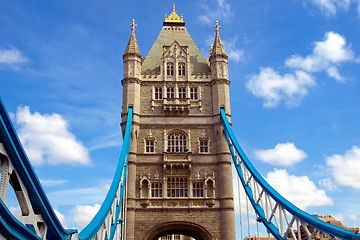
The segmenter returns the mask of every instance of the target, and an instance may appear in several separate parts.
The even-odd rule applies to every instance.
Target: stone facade
[[[122,121],[123,132],[125,127],[128,107],[133,107],[133,118],[132,137],[129,156],[126,224],[128,240],[153,240],[173,234],[180,234],[199,239],[235,240],[233,195],[232,184],[231,159],[220,118],[220,107],[224,108],[230,119],[229,82],[227,72],[227,56],[221,42],[218,25],[216,22],[216,34],[209,61],[203,57],[185,27],[182,16],[178,16],[175,11],[165,21],[161,31],[147,57],[142,59],[135,35],[135,23],[131,24],[132,30],[129,42],[123,56],[124,64]]]

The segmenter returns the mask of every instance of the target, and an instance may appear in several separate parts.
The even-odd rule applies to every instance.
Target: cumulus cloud
[[[273,107],[277,107],[281,101],[285,101],[288,106],[296,106],[302,98],[308,94],[308,89],[316,84],[314,78],[309,74],[303,71],[295,71],[294,75],[293,73],[282,75],[271,68],[261,68],[260,74],[255,74],[250,76],[246,86],[251,93],[260,98],[264,98],[264,106],[269,108]]]
[[[45,114],[43,115],[37,112],[31,114],[29,106],[19,107],[15,116],[15,121],[18,128],[18,133],[31,162],[36,165],[50,164],[55,165],[59,164],[82,165],[91,165],[88,149],[83,146],[81,142],[77,140],[74,134],[70,132],[69,125],[67,121],[60,115],[55,113],[51,114]]]
[[[327,32],[323,40],[315,43],[312,53],[305,57],[294,55],[288,58],[285,62],[285,66],[295,71],[293,73],[281,74],[272,68],[261,68],[260,73],[249,75],[246,86],[251,93],[256,96],[264,99],[264,107],[277,107],[282,100],[289,106],[294,106],[298,105],[301,99],[308,94],[308,90],[317,84],[316,83],[314,74],[319,72],[324,71],[332,78],[339,82],[345,82],[344,78],[339,72],[339,66],[346,62],[360,62],[358,59],[356,59],[349,43],[347,43],[345,38],[339,34],[334,32]]]
[[[100,208],[101,206],[100,204],[96,204],[94,205],[76,205],[71,211],[74,215],[74,220],[79,226],[83,228],[88,225],[93,218],[96,214]]]
[[[280,143],[276,145],[274,149],[260,150],[255,151],[254,153],[256,157],[257,158],[262,161],[273,165],[282,166],[291,166],[299,162],[300,162],[307,157],[307,154],[302,150],[297,148],[294,144],[295,143],[291,143],[287,142],[289,143]]]
[[[29,60],[27,57],[23,56],[23,55],[19,50],[15,48],[9,49],[1,49],[0,47],[0,65],[5,65],[10,66],[16,68],[21,64],[28,62]]]
[[[326,195],[326,192],[317,188],[315,184],[306,176],[301,176],[289,175],[285,169],[275,169],[275,170],[267,174],[266,181],[284,197],[298,207],[304,210],[308,207],[313,206],[317,206],[332,205],[333,203],[332,199]]]
[[[294,55],[286,60],[285,65],[290,68],[301,69],[308,72],[317,72],[325,70],[329,76],[334,78],[338,81],[343,81],[343,77],[339,74],[337,66],[341,63],[355,60],[354,53],[351,49],[350,45],[346,43],[346,39],[338,33],[332,32],[327,32],[324,37],[323,41],[316,42],[312,54],[305,57]]]
[[[205,14],[200,15],[198,18],[200,21],[206,24],[211,24],[215,23],[216,20],[223,21],[230,21],[231,17],[235,14],[231,11],[231,7],[227,0],[202,0],[200,3],[200,7]]]
[[[360,189],[360,148],[354,145],[352,148],[346,151],[344,155],[339,155],[337,154],[326,157],[326,164],[330,169],[331,173],[335,180],[337,184],[344,186],[348,186],[353,188]]]

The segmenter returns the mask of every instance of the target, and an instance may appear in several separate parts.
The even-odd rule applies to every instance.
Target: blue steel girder
[[[287,239],[290,236],[295,239],[301,239],[301,231],[303,231],[307,237],[306,239],[315,239],[315,237],[327,237],[330,239],[335,239],[335,237],[343,239],[360,240],[360,235],[350,231],[325,222],[317,218],[298,208],[279,194],[276,190],[271,187],[254,167],[249,160],[238,143],[229,123],[224,108],[221,108],[220,112],[225,134],[236,170],[249,200],[257,215],[257,221],[262,223],[266,228],[276,239],[281,240]]]
[[[89,240],[95,238],[101,240],[107,239],[112,240],[115,234],[120,213],[123,202],[126,183],[127,167],[130,143],[131,135],[132,124],[133,110],[131,106],[128,110],[127,117],[126,127],[121,151],[117,167],[112,183],[105,199],[99,210],[95,216],[92,220],[79,234],[79,240]]]
[[[34,213],[40,216],[46,226],[47,231],[45,232],[46,239],[59,239],[70,240],[72,235],[77,232],[74,230],[65,230],[58,219],[44,191],[36,174],[29,161],[18,137],[3,103],[0,97],[0,142],[3,146],[14,170],[21,183],[26,188],[26,193]],[[7,210],[6,205],[2,202],[0,207],[4,215],[1,215],[3,229],[8,225],[7,231],[9,234],[13,234],[13,239],[35,239],[27,230],[23,230],[27,227],[23,224],[23,229],[19,225],[19,221],[14,221],[12,214],[6,214]],[[21,238],[16,237],[22,232]]]

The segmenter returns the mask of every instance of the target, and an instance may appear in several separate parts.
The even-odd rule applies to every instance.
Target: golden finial
[[[209,47],[208,51],[211,52],[213,47],[212,44],[210,44],[210,49]]]
[[[131,29],[134,30],[135,30],[135,28],[137,25],[136,26],[135,21],[136,20],[132,19],[132,24],[130,24]]]
[[[213,27],[216,29],[216,33],[217,32],[220,30],[218,29],[222,27],[218,25],[218,21],[216,21],[216,25]]]
[[[165,14],[165,22],[176,22],[181,23],[185,22],[183,20],[183,16],[181,13],[181,17],[176,13],[175,8],[175,3],[173,3],[173,12],[168,16],[169,15]]]

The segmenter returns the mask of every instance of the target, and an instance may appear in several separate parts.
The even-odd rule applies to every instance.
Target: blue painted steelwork
[[[360,235],[347,230],[322,221],[315,217],[301,210],[284,198],[268,184],[251,163],[240,146],[229,124],[225,110],[221,107],[221,118],[225,132],[226,137],[237,172],[247,195],[258,217],[257,221],[263,223],[266,228],[276,239],[280,240],[287,239],[287,234],[289,234],[291,225],[299,220],[309,225],[320,232],[343,239],[360,240]],[[253,191],[249,182],[252,178],[260,185],[263,191],[267,194],[280,206],[293,216],[292,222],[283,236],[277,226],[277,225],[272,222],[274,212],[276,211],[276,206],[274,209],[270,218],[268,220],[265,215],[265,211],[259,203],[264,193],[258,190],[259,194],[257,202],[254,199]],[[245,166],[247,170],[241,169],[241,164]],[[250,173],[251,175],[245,178],[244,174],[248,175]],[[236,157],[240,157],[241,161],[238,161]]]
[[[90,223],[79,233],[79,239],[84,240],[89,240],[93,238],[98,232],[103,224],[109,213],[118,190],[120,190],[119,202],[116,206],[116,212],[114,220],[111,222],[110,237],[109,239],[112,240],[114,236],[116,229],[122,203],[125,186],[127,170],[127,166],[131,135],[132,121],[133,113],[133,109],[130,107],[128,110],[127,120],[125,134],[119,160],[118,163],[114,178],[106,197],[102,205],[97,213]]]
[[[38,240],[42,239],[40,238],[35,234],[27,227],[20,222],[13,216],[4,203],[0,198],[0,234],[7,239],[19,239],[34,240]]]
[[[2,101],[0,97],[0,138],[11,162],[16,172],[27,190],[34,212],[41,214],[42,217],[47,227],[47,239],[60,239],[69,240],[72,234],[76,232],[76,230],[65,230],[58,219],[39,181],[21,144],[11,121]],[[11,224],[11,219],[5,216],[3,221],[7,221],[7,224]],[[19,239],[34,239],[32,235],[28,235],[28,237]],[[9,231],[15,228],[10,228]]]

